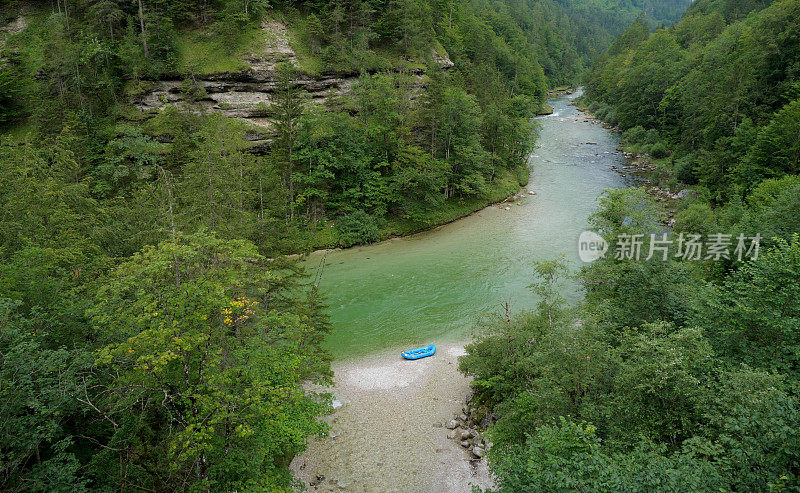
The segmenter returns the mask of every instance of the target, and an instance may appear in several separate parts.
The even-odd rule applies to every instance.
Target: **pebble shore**
[[[492,484],[483,454],[488,444],[478,434],[469,416],[478,416],[466,402],[470,394],[469,380],[457,371],[459,356],[465,353],[460,345],[439,345],[435,356],[414,361],[402,360],[398,350],[355,360],[333,363],[335,387],[327,390],[333,393],[335,410],[326,420],[332,427],[328,437],[310,440],[307,451],[293,460],[291,467],[295,475],[309,491],[404,492],[470,492],[472,484],[485,488]],[[466,432],[466,438],[461,440],[462,432]],[[454,419],[458,424],[450,429]],[[458,428],[458,439],[453,433]],[[461,414],[467,419],[459,421]]]

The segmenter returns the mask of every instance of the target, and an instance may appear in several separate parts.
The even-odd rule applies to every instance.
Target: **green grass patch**
[[[317,76],[325,71],[326,65],[318,54],[314,54],[309,43],[304,41],[303,22],[295,22],[289,30],[288,42],[298,58],[296,64],[299,71],[311,76]]]
[[[22,32],[13,34],[2,34],[6,37],[3,51],[14,54],[15,63],[19,64],[20,72],[32,78],[44,65],[47,45],[53,35],[53,31],[56,27],[56,22],[51,17],[52,11],[45,7],[27,9],[24,15],[28,24]]]
[[[177,42],[178,68],[181,73],[192,73],[200,75],[206,75],[227,72],[236,72],[247,70],[250,66],[243,60],[246,56],[256,53],[266,43],[267,33],[255,23],[251,23],[242,28],[235,37],[219,36],[213,26],[200,30],[183,31],[179,32]]]

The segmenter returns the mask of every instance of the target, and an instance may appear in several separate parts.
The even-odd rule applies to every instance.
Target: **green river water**
[[[564,254],[576,270],[580,264],[577,254],[577,240],[604,189],[624,187],[624,179],[610,167],[624,163],[624,156],[617,151],[618,137],[598,124],[585,121],[585,116],[569,104],[576,95],[549,100],[555,114],[539,118],[537,146],[529,159],[530,181],[520,202],[489,207],[475,214],[432,231],[410,237],[393,239],[373,245],[311,255],[306,264],[312,274],[325,259],[320,286],[326,296],[334,328],[327,338],[326,345],[336,359],[347,359],[386,349],[397,349],[462,340],[469,336],[481,314],[499,310],[502,302],[508,302],[513,311],[533,307],[537,300],[527,287],[532,281],[533,261]],[[579,295],[577,286],[566,287],[566,295],[573,299]],[[534,190],[537,194],[529,197],[527,190]]]

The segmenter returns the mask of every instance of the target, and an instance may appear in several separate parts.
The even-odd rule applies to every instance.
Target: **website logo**
[[[582,262],[589,263],[605,256],[609,246],[603,237],[593,231],[583,231],[578,238],[578,251],[579,257]]]

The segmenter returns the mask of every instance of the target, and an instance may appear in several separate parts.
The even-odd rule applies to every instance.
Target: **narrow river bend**
[[[349,359],[378,351],[461,340],[465,338],[481,313],[496,310],[506,300],[514,311],[534,306],[537,300],[526,287],[532,280],[532,261],[562,254],[577,267],[577,237],[586,226],[588,216],[594,212],[598,198],[604,190],[623,186],[623,178],[611,168],[623,162],[616,135],[592,121],[570,104],[577,94],[550,100],[554,114],[537,118],[539,125],[537,147],[530,158],[531,177],[527,190],[536,191],[517,203],[489,207],[473,215],[429,232],[406,238],[393,239],[373,245],[311,255],[307,264],[312,272],[325,260],[321,289],[327,296],[334,329],[325,343],[336,359]],[[567,296],[576,296],[574,288]]]

